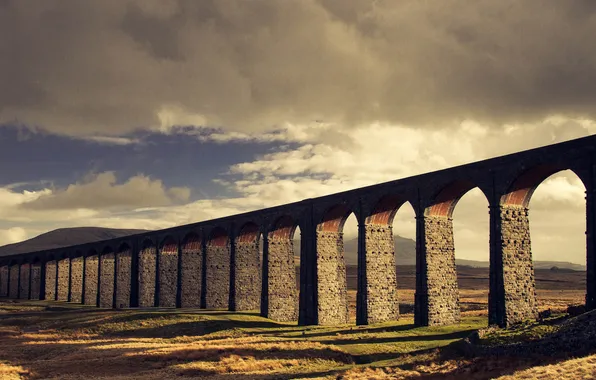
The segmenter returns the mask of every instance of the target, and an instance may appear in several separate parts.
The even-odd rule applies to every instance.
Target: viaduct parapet
[[[538,317],[528,215],[530,198],[538,185],[549,176],[562,170],[571,170],[580,178],[586,188],[586,307],[596,309],[596,135],[583,138],[411,177],[303,201],[202,222],[110,240],[55,249],[0,257],[0,296],[12,298],[57,300],[107,308],[162,307],[225,309],[236,311],[259,309],[262,316],[279,321],[297,321],[302,325],[330,325],[348,323],[348,304],[343,242],[343,223],[352,212],[358,220],[358,265],[357,324],[369,324],[399,319],[396,266],[392,227],[394,216],[404,203],[409,202],[416,213],[416,268],[415,323],[419,325],[439,325],[457,323],[460,319],[459,294],[456,275],[452,214],[459,199],[472,188],[479,188],[488,200],[490,235],[489,323],[503,326]],[[301,232],[299,279],[295,268],[293,239],[297,226]]]

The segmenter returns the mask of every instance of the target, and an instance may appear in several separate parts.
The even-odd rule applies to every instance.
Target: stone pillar
[[[71,276],[70,287],[71,285],[70,294],[70,302],[78,303],[82,303],[83,291],[83,257],[76,257],[71,260]]]
[[[349,317],[347,295],[347,288],[346,269],[344,257],[343,233],[334,231],[317,231],[316,240],[317,253],[316,257],[317,267],[317,295],[318,325],[331,325],[348,323]]]
[[[586,196],[586,268],[586,308],[589,310],[596,309],[596,166],[591,166],[591,177],[589,181],[587,181]]]
[[[259,234],[258,233],[238,236],[235,243],[234,258],[234,297],[232,301],[231,309],[235,311],[252,310],[260,309],[261,276],[260,253],[259,248]]]
[[[101,254],[100,259],[100,287],[99,285],[100,293],[100,297],[99,306],[103,308],[113,308],[114,292],[114,286],[115,262],[114,253],[109,253]]]
[[[200,307],[201,303],[202,265],[202,243],[200,238],[197,236],[185,240],[181,247],[181,307],[185,308],[192,307]]]
[[[45,286],[45,300],[55,300],[56,294],[56,288],[57,282],[56,273],[57,275],[56,269],[57,267],[55,259],[47,262],[45,268],[46,277]]]
[[[58,261],[57,294],[57,300],[62,301],[68,301],[69,284],[70,270],[69,272],[70,262],[70,258],[66,258]]]
[[[160,248],[159,267],[159,307],[176,307],[176,301],[178,269],[178,247],[176,241],[170,240]]]
[[[17,264],[10,266],[10,271],[9,275],[10,280],[9,287],[9,298],[14,299],[18,299],[19,291],[19,277],[20,271],[19,266],[20,265]]]
[[[291,236],[277,236],[274,234],[269,234],[264,238],[263,257],[263,262],[265,275],[263,280],[266,285],[264,291],[266,295],[266,302],[263,302],[261,315],[272,320],[285,322],[296,321],[298,317],[298,292],[296,286],[296,271],[294,257],[294,248],[293,241]]]
[[[357,324],[362,325],[397,320],[399,316],[399,306],[397,290],[397,281],[395,251],[392,226],[367,224],[359,226],[358,278],[359,282],[359,291],[357,299]]]
[[[98,289],[99,261],[97,255],[93,255],[85,257],[85,301],[84,299],[85,305],[91,305],[98,306],[97,302],[98,296]]]
[[[230,241],[227,236],[223,235],[212,239],[207,243],[206,257],[207,261],[206,276],[207,289],[206,290],[206,308],[211,309],[228,309],[229,305],[230,271]]]
[[[460,313],[459,294],[455,261],[452,218],[445,216],[424,216],[417,218],[417,283],[415,299],[415,324],[420,325],[445,325],[458,323],[460,319]]]
[[[491,269],[491,274],[495,279],[491,281],[491,323],[506,326],[530,319],[536,319],[538,314],[536,300],[534,271],[532,259],[528,211],[526,207],[518,205],[501,205],[498,212],[491,212],[491,223],[495,224],[491,229],[491,234],[496,234],[495,238],[491,237],[491,265],[496,267]]]
[[[7,266],[3,266],[1,267],[0,268],[0,297],[8,297],[9,279],[9,267]]]
[[[152,245],[146,245],[139,253],[138,273],[139,279],[139,307],[151,307],[155,306],[155,294],[156,262],[156,248]]]
[[[128,248],[117,253],[116,258],[117,262],[116,269],[116,298],[115,303],[118,308],[130,308],[131,290],[131,257],[132,250]]]
[[[39,300],[42,293],[41,294],[42,275],[41,271],[42,265],[38,262],[31,265],[31,275],[30,281],[31,285],[30,294],[30,299],[35,300]]]
[[[19,287],[19,299],[29,299],[30,279],[30,264],[23,264],[20,266]]]

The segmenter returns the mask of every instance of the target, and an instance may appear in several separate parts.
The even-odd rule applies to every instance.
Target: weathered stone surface
[[[298,320],[298,292],[296,286],[296,272],[294,260],[294,251],[293,240],[288,237],[278,237],[270,236],[268,239],[268,251],[266,255],[268,258],[268,275],[267,279],[268,283],[268,304],[266,317],[273,320],[285,322],[294,321]]]
[[[399,316],[399,306],[397,290],[397,280],[395,254],[395,248],[392,227],[387,225],[371,225],[369,224],[364,226],[364,235],[366,257],[365,262],[366,286],[364,300],[366,313],[362,316],[363,320],[358,321],[359,324],[371,324],[394,320],[397,320]]]
[[[344,257],[343,238],[343,233],[332,231],[317,231],[317,269],[318,321],[320,325],[325,325],[342,324],[347,323],[349,319],[347,295],[347,287],[346,270]]]
[[[55,300],[56,294],[56,260],[46,262],[46,270],[45,293],[45,300]]]
[[[132,251],[128,248],[127,250],[121,251],[117,253],[117,273],[116,302],[116,306],[120,308],[130,308],[131,284],[131,257]]]
[[[28,299],[29,297],[30,275],[30,264],[22,264],[20,267],[20,281],[19,288],[20,286],[19,294],[19,298],[22,299]]]
[[[455,259],[452,218],[444,216],[424,216],[424,249],[425,257],[423,258],[426,264],[426,286],[421,289],[417,289],[417,297],[426,297],[428,325],[443,325],[459,323],[461,316]]]
[[[85,305],[93,305],[97,306],[98,275],[98,265],[99,263],[97,255],[85,257]]]
[[[59,261],[58,264],[58,301],[68,301],[69,284],[69,280],[70,274],[69,265],[70,259],[66,258]]]
[[[259,309],[260,305],[261,287],[261,270],[259,244],[259,240],[255,237],[250,241],[237,241],[235,248],[235,275],[234,277],[235,285],[234,309],[238,311],[245,310],[254,310]]]
[[[138,272],[139,278],[139,307],[153,307],[155,304],[155,294],[156,272],[156,250],[154,246],[150,246],[143,249],[139,252],[139,268]]]
[[[31,300],[40,300],[41,280],[41,263],[33,263],[31,269]]]
[[[10,275],[9,296],[10,298],[14,299],[18,298],[19,284],[19,265],[13,265],[11,266],[10,267]]]
[[[71,294],[70,301],[76,303],[82,303],[83,287],[83,257],[76,257],[71,260]]]
[[[538,314],[536,301],[534,269],[532,259],[528,209],[524,207],[512,205],[503,205],[500,212],[501,228],[502,261],[503,269],[506,325],[508,325],[529,319],[536,319]]]
[[[8,297],[9,279],[9,267],[7,266],[4,266],[0,267],[0,296],[3,297]]]
[[[229,302],[230,270],[230,251],[229,242],[224,245],[220,245],[208,244],[206,256],[207,261],[206,276],[207,287],[206,292],[206,307],[212,309],[227,309]]]
[[[159,278],[159,284],[160,288],[159,293],[159,307],[175,307],[176,305],[177,284],[178,270],[178,245],[172,241],[164,245],[160,251],[159,266],[160,275]]]
[[[197,236],[186,241],[182,246],[181,289],[181,304],[183,308],[192,307],[200,307],[202,275],[202,252],[201,241]]]
[[[113,304],[114,290],[115,259],[113,253],[101,254],[100,265],[100,307],[105,308],[112,308]]]

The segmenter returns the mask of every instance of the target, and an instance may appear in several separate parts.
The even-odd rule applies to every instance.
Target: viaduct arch
[[[261,315],[279,321],[296,321],[303,325],[347,324],[346,280],[342,233],[344,221],[353,213],[358,221],[358,269],[357,324],[369,324],[398,319],[399,315],[392,224],[397,211],[407,202],[414,208],[416,219],[416,267],[415,324],[420,325],[442,325],[459,322],[460,313],[454,254],[452,213],[459,199],[472,188],[480,188],[489,203],[490,263],[489,323],[504,326],[537,317],[528,212],[529,202],[534,191],[543,180],[560,170],[571,170],[580,178],[586,188],[586,308],[596,309],[596,135],[344,192],[217,219],[104,241],[0,257],[0,297],[65,301],[106,308],[149,307],[181,307],[238,310],[260,310]],[[299,226],[301,233],[299,289],[294,264],[294,233]]]

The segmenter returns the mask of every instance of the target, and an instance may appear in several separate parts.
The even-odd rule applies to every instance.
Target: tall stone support
[[[181,307],[185,308],[194,307],[200,307],[201,300],[202,268],[202,241],[197,237],[188,240],[182,245],[181,250],[182,259],[181,268]]]
[[[294,257],[294,246],[293,241],[290,237],[269,235],[264,241],[264,253],[263,257],[264,263],[267,299],[263,304],[262,315],[273,320],[285,322],[296,321],[298,317],[298,292],[296,286],[296,271]]]
[[[42,278],[41,269],[41,264],[38,262],[32,264],[31,267],[30,295],[30,299],[35,300],[39,300],[41,293],[41,282]]]
[[[343,232],[327,231],[317,231],[316,243],[317,251],[316,257],[317,263],[317,299],[318,325],[325,325],[344,324],[349,322],[349,317],[347,295],[347,288],[346,269],[344,257],[343,236]]]
[[[357,324],[362,325],[395,320],[399,319],[399,306],[397,290],[397,282],[395,250],[392,227],[388,225],[380,225],[366,224],[359,227],[359,266],[358,271],[359,287],[357,301]]]
[[[46,274],[45,281],[45,300],[55,300],[56,296],[57,276],[56,278],[57,270],[56,272],[57,265],[55,260],[46,262],[45,268],[46,266],[45,273]]]
[[[9,267],[7,266],[3,266],[1,267],[0,268],[0,297],[8,297],[9,279]]]
[[[234,296],[231,309],[236,311],[251,310],[259,309],[260,305],[261,279],[261,272],[259,243],[258,236],[249,236],[249,238],[242,236],[236,239],[234,254]]]
[[[131,273],[132,267],[131,263],[132,259],[132,251],[129,249],[117,252],[116,258],[117,262],[116,267],[116,307],[121,308],[130,308],[131,290]]]
[[[596,166],[592,164],[591,168],[589,181],[584,181],[586,188],[586,259],[586,309],[591,310],[596,309]]]
[[[498,210],[491,210],[491,227],[491,234],[497,234],[491,240],[491,272],[490,307],[489,314],[491,323],[506,326],[530,319],[536,319],[538,314],[537,308],[534,271],[532,259],[528,212],[528,208],[518,205],[501,205]]]
[[[29,299],[30,281],[30,264],[23,264],[20,266],[19,289],[19,299]]]
[[[10,280],[9,285],[9,298],[13,299],[17,299],[19,294],[19,275],[20,271],[18,263],[17,265],[14,265],[10,266],[9,275]]]
[[[445,325],[458,323],[461,317],[460,313],[459,294],[455,261],[455,257],[452,218],[445,216],[425,216],[417,218],[417,277],[415,301],[415,324],[420,325]]]
[[[66,258],[58,261],[58,275],[57,282],[58,280],[57,289],[57,300],[62,301],[68,301],[69,286],[70,274],[70,258]]]
[[[94,255],[85,257],[85,297],[84,304],[97,306],[98,291],[98,287],[99,261],[97,255]]]
[[[172,241],[170,243],[164,244],[160,251],[159,264],[159,307],[176,307],[176,300],[178,276],[178,245]]]
[[[145,246],[139,253],[138,273],[139,279],[139,307],[151,307],[155,306],[155,300],[156,268],[157,265],[156,250],[152,244],[151,246]]]
[[[230,271],[230,246],[229,241],[219,245],[219,240],[212,241],[207,244],[206,259],[207,263],[206,274],[206,281],[207,285],[206,294],[206,308],[211,309],[227,309],[229,305]]]
[[[83,257],[77,257],[72,259],[71,260],[71,264],[70,273],[71,277],[70,286],[71,286],[70,293],[70,301],[76,303],[82,303],[83,293]]]
[[[105,253],[100,256],[100,287],[99,285],[100,293],[100,299],[99,306],[103,308],[112,308],[114,299],[115,260],[114,253]]]

